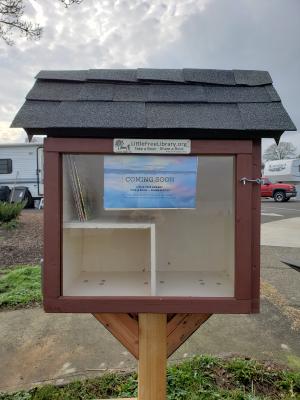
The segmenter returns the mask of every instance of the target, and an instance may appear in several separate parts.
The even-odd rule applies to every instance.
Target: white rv
[[[28,144],[25,143],[21,144],[0,144],[0,186],[7,186],[11,189],[18,186],[27,187],[30,192],[33,199],[40,199],[43,197],[44,189],[43,184],[44,180],[43,171],[43,145],[40,143],[30,143]]]
[[[294,184],[296,187],[297,193],[297,200],[300,196],[300,158],[297,159],[287,159],[268,161],[265,163],[264,172],[264,177],[269,178],[270,181],[275,183],[280,182]]]

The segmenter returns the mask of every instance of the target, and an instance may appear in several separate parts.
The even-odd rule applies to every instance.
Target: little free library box
[[[283,131],[296,130],[273,86],[269,73],[264,71],[182,69],[139,69],[129,70],[41,71],[13,122],[12,127],[23,127],[29,135],[47,135],[44,148],[45,164],[45,242],[43,276],[44,309],[49,312],[133,313],[254,313],[259,311],[260,239],[260,211],[261,137],[279,139]]]

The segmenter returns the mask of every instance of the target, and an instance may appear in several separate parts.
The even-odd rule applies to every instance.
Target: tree
[[[292,143],[288,142],[280,142],[279,145],[273,144],[266,149],[264,153],[264,159],[267,161],[275,160],[288,159],[295,158],[296,156],[296,148]]]
[[[35,24],[30,21],[23,18],[25,12],[26,0],[0,0],[0,38],[4,40],[8,45],[14,45],[14,40],[13,38],[15,34],[22,35],[31,40],[36,40],[40,39],[42,32],[42,28],[39,24]],[[58,0],[66,7],[68,7],[74,3],[79,4],[83,0]]]

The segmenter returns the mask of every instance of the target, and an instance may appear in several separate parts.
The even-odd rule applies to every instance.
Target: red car
[[[262,179],[261,190],[261,197],[270,198],[272,197],[276,202],[284,202],[289,201],[291,197],[296,197],[297,194],[295,185],[288,184],[282,183],[273,183],[267,178],[263,177]]]

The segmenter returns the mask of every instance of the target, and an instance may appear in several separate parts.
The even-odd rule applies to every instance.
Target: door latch
[[[241,182],[245,185],[248,181],[248,183],[252,183],[261,184],[262,183],[262,179],[259,178],[255,179],[249,179],[245,177],[244,177],[240,179],[240,183]]]

